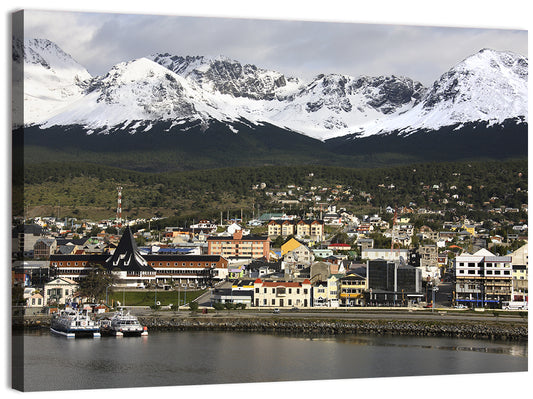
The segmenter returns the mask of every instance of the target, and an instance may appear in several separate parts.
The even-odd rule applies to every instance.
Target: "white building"
[[[60,305],[64,305],[68,302],[72,302],[76,293],[79,288],[79,284],[73,280],[64,277],[60,277],[55,279],[44,285],[44,304],[46,305],[55,304]]]
[[[502,301],[508,301],[511,299],[512,285],[512,256],[496,256],[486,249],[482,249],[473,254],[464,253],[454,259],[454,267],[456,279],[456,296],[455,300],[460,303],[464,303],[478,307],[490,306],[493,307],[501,307]]]
[[[389,249],[367,248],[363,249],[361,254],[361,258],[367,260],[372,260],[383,259],[389,261],[400,261],[400,257],[407,261],[409,251],[406,249]]]

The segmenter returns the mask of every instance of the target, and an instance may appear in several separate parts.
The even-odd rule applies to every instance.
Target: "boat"
[[[148,334],[147,327],[141,325],[137,317],[131,314],[123,309],[119,309],[113,316],[111,319],[107,319],[101,320],[100,329],[102,335],[108,335],[120,337],[123,336],[147,336]]]
[[[101,336],[99,323],[91,318],[87,309],[78,310],[71,308],[66,308],[57,313],[54,314],[51,320],[51,324],[50,329],[52,333],[65,336],[68,338],[87,337],[99,338]]]

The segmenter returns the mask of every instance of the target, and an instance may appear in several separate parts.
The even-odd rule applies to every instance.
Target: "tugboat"
[[[100,328],[101,334],[120,337],[125,336],[147,336],[148,334],[147,327],[143,327],[139,322],[136,316],[134,316],[127,312],[123,309],[119,309],[111,319],[105,319],[101,321]]]
[[[68,338],[87,337],[99,338],[101,336],[99,323],[92,319],[89,314],[87,309],[78,310],[70,308],[66,308],[53,315],[50,328],[51,332],[57,334],[65,336]]]

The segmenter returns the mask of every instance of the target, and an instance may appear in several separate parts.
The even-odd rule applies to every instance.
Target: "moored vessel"
[[[101,321],[100,330],[103,335],[108,335],[120,337],[123,336],[147,336],[148,334],[147,327],[141,325],[137,317],[122,309],[115,313],[111,319],[105,319]]]
[[[99,323],[91,318],[87,309],[78,310],[71,308],[66,308],[58,313],[54,314],[51,321],[50,329],[52,333],[65,336],[68,338],[87,337],[99,338],[101,336]]]

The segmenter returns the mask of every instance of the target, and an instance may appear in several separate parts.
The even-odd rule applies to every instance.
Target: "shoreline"
[[[514,341],[528,341],[528,324],[523,322],[494,322],[445,320],[390,320],[376,318],[370,320],[338,318],[332,319],[325,319],[317,317],[304,318],[292,317],[244,317],[225,315],[151,315],[138,317],[141,324],[147,327],[149,331],[227,331],[319,335],[340,335],[344,334],[367,335],[392,335],[444,337]],[[25,330],[48,329],[50,325],[50,316],[45,316],[28,318],[13,318],[13,330]]]

